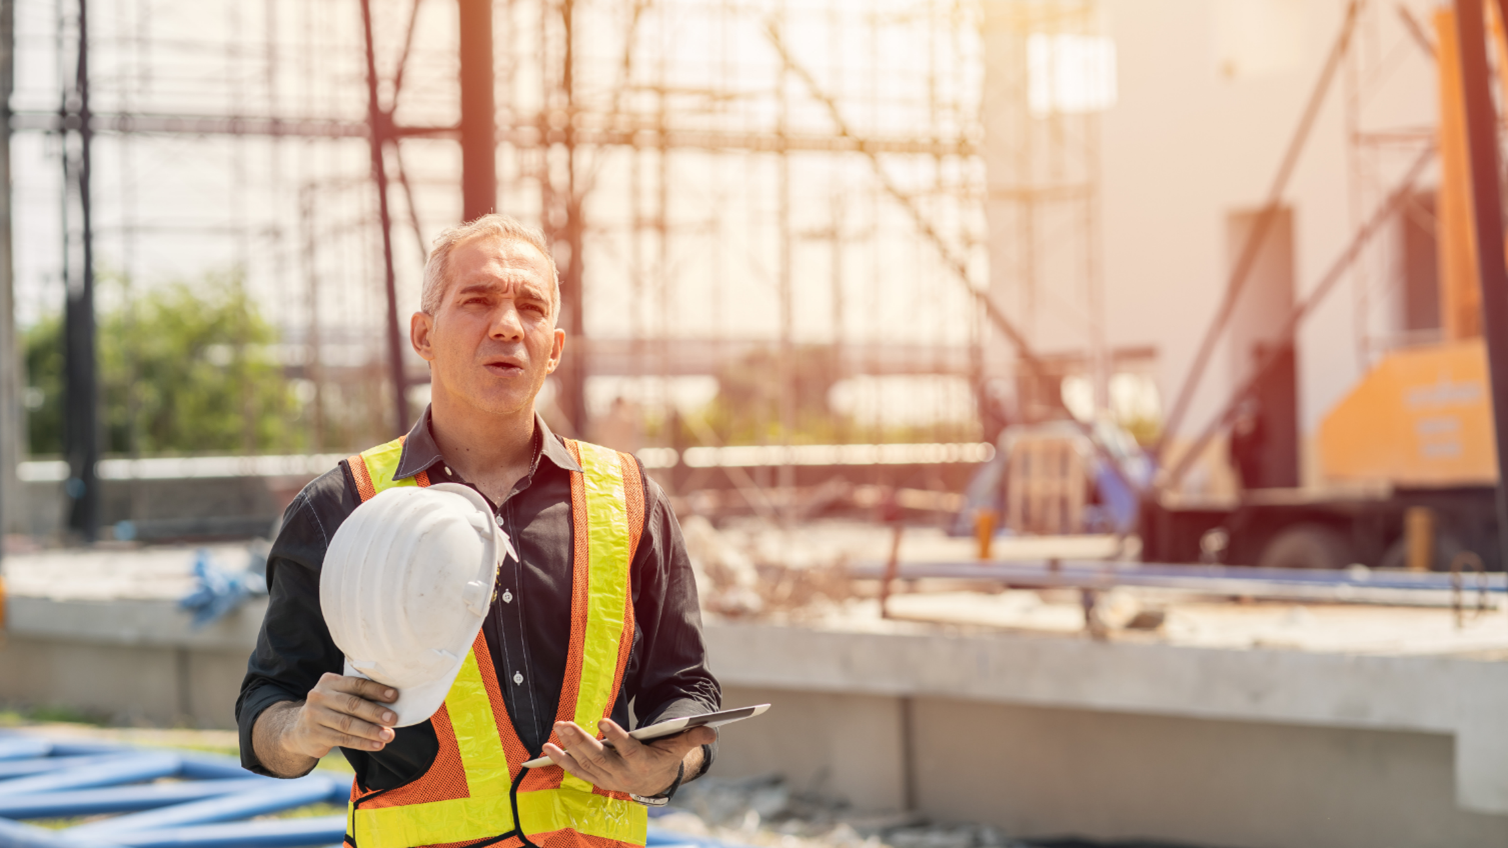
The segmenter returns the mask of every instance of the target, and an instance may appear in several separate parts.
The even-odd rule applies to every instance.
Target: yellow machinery
[[[1405,487],[1495,485],[1497,462],[1484,340],[1479,338],[1399,351],[1384,358],[1322,422],[1318,440],[1322,474],[1330,481],[1384,483]]]
[[[1436,200],[1438,273],[1443,340],[1439,343],[1400,350],[1386,356],[1322,421],[1318,448],[1321,472],[1327,481],[1381,483],[1402,487],[1492,486],[1497,482],[1497,461],[1485,345],[1481,335],[1481,295],[1476,272],[1464,106],[1454,11],[1444,7],[1435,13],[1440,114],[1438,137],[1441,179]],[[1501,22],[1490,15],[1502,90],[1508,93],[1508,58]]]

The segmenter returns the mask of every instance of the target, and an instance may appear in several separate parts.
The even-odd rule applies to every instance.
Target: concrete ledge
[[[706,628],[715,671],[727,685],[894,696],[930,696],[1018,705],[1320,727],[1448,734],[1456,739],[1456,796],[1463,809],[1508,814],[1508,665],[1448,658],[1357,656],[1272,650],[1225,650],[1012,635],[962,637],[842,632],[726,623]]]
[[[250,652],[254,645],[267,604],[266,597],[254,597],[221,619],[201,629],[192,628],[192,616],[172,600],[57,601],[39,598],[13,597],[8,599],[6,617],[7,629],[12,636],[35,640],[49,640],[107,645],[178,648],[197,650]]]

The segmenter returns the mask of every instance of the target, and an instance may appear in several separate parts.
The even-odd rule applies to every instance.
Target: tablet
[[[645,741],[675,735],[698,726],[717,727],[761,715],[769,709],[770,703],[753,706],[719,711],[671,719],[631,731],[629,735],[636,740]],[[526,768],[534,768],[554,764],[550,757],[541,757],[522,764]],[[610,747],[612,743],[605,743]]]

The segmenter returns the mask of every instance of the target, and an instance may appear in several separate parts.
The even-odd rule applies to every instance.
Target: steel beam
[[[65,451],[71,468],[65,491],[71,502],[68,526],[88,543],[97,539],[100,526],[100,494],[96,468],[100,454],[94,289],[91,160],[90,80],[88,63],[88,0],[77,0],[77,57],[74,89],[69,100],[77,129],[78,158],[72,163],[65,147],[64,166],[69,178],[76,180],[81,228],[81,266],[68,276],[64,326],[66,389]]]
[[[1498,152],[1498,124],[1489,84],[1484,13],[1481,0],[1456,0],[1455,7],[1463,86],[1479,284],[1482,296],[1483,326],[1487,349],[1490,392],[1493,406],[1498,467],[1497,512],[1500,557],[1508,557],[1508,267],[1505,263],[1505,252]],[[1500,10],[1508,13],[1508,4],[1500,1]]]
[[[368,94],[368,123],[372,178],[377,196],[384,264],[384,288],[387,310],[387,343],[389,358],[389,375],[393,388],[395,436],[406,433],[409,428],[408,404],[406,394],[406,382],[403,367],[403,346],[406,334],[401,326],[398,313],[385,154],[390,116],[380,108],[370,0],[360,0],[364,38],[366,79]]]
[[[20,526],[14,517],[20,491],[16,475],[17,466],[25,454],[26,420],[20,401],[21,388],[25,385],[22,351],[16,332],[14,309],[14,269],[11,232],[12,206],[10,155],[9,103],[14,86],[14,24],[15,0],[0,0],[0,534]],[[5,555],[0,545],[0,560]]]
[[[571,121],[577,145],[685,149],[715,152],[772,153],[797,152],[841,152],[938,157],[972,157],[978,155],[977,144],[963,136],[938,139],[897,136],[860,138],[796,132],[783,134],[695,127],[670,128],[659,126],[651,115],[579,112]],[[332,119],[296,119],[262,115],[204,115],[152,113],[95,113],[89,122],[94,133],[150,135],[251,136],[326,139],[368,139],[367,122]],[[565,142],[565,122],[551,114],[521,115],[515,123],[497,127],[495,142],[527,150]],[[24,111],[11,114],[11,129],[16,132],[62,132],[66,122],[55,112]],[[390,125],[389,136],[396,139],[422,138],[456,140],[462,136],[460,125],[407,126]],[[1064,196],[1067,190],[1049,187],[1043,189],[1053,200]]]
[[[497,197],[496,166],[497,131],[495,114],[491,0],[459,0],[459,34],[460,136],[462,159],[463,220],[472,220],[495,210]]]

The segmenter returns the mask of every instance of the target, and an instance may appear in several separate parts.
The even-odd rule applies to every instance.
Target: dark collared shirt
[[[532,756],[538,756],[551,731],[563,684],[570,629],[573,536],[569,473],[581,469],[559,438],[537,416],[532,467],[494,512],[519,555],[500,567],[496,594],[483,628],[512,722]],[[329,635],[319,607],[319,573],[332,534],[361,501],[346,461],[310,483],[289,506],[268,560],[269,605],[236,707],[242,762],[251,771],[267,774],[252,748],[252,728],[263,710],[277,702],[304,699],[324,672],[342,673],[344,657]],[[638,725],[718,709],[721,688],[707,667],[696,588],[679,527],[662,488],[645,476],[645,526],[630,570],[636,626],[624,682],[610,717],[629,728],[630,702]],[[397,730],[395,739],[379,752],[341,749],[366,790],[388,789],[414,780],[431,766],[439,744],[429,721]],[[465,482],[448,469],[430,432],[428,409],[406,440],[395,475],[402,480],[427,470],[430,482]]]

